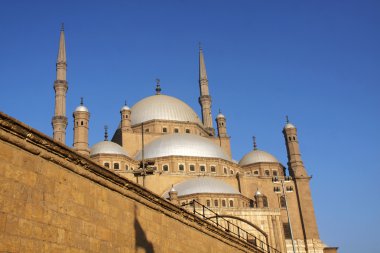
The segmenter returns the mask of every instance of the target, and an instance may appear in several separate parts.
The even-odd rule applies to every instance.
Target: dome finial
[[[289,118],[287,114],[286,116],[286,122],[288,125],[289,122]]]
[[[200,52],[202,49],[202,44],[199,40],[198,44]]]
[[[61,25],[61,29],[59,30],[64,31],[64,23],[62,21]]]
[[[80,100],[80,105],[83,106],[83,97],[81,97]]]
[[[106,124],[104,127],[105,132],[104,133],[104,140],[107,141],[108,141],[108,127]]]
[[[253,149],[256,150],[257,150],[256,138],[257,137],[253,136]]]
[[[127,100],[125,100],[125,106],[127,106]]]
[[[160,95],[161,94],[160,79],[157,78],[156,81],[156,87],[155,92],[156,90],[156,95]]]

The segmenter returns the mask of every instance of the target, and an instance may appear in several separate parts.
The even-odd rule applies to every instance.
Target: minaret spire
[[[200,44],[199,45],[199,81],[200,93],[199,102],[201,106],[202,112],[202,116],[203,124],[212,136],[213,134],[214,136],[215,132],[213,126],[211,110],[211,97],[209,93],[209,91],[207,75],[204,57],[203,50]]]
[[[65,44],[64,27],[62,23],[61,27],[59,45],[58,55],[56,65],[56,80],[54,81],[55,99],[55,111],[53,119],[52,117],[53,135],[53,139],[64,144],[65,144],[66,130],[67,125],[66,108],[66,96],[68,85],[66,78],[66,70],[67,66],[66,61],[66,53]]]

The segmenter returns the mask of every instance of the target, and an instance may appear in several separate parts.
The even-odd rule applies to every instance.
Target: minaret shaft
[[[208,82],[207,75],[204,58],[203,51],[204,50],[200,49],[199,54],[199,81],[200,93],[199,102],[201,106],[202,114],[202,118],[203,124],[210,133],[210,134],[214,135],[215,134],[215,130],[213,128],[213,122],[211,110],[212,101],[209,92]]]
[[[68,88],[66,77],[66,70],[67,66],[66,61],[66,57],[65,40],[63,26],[60,33],[59,49],[56,66],[56,79],[54,83],[55,97],[55,106],[54,117],[52,118],[53,134],[53,139],[64,144],[65,144],[66,134],[67,121],[66,112],[66,95]]]
[[[309,177],[306,169],[304,166],[301,156],[298,139],[297,133],[297,129],[292,125],[288,123],[283,130],[284,137],[287,150],[288,160],[289,173],[293,178],[295,186],[295,191],[297,198],[298,206],[300,211],[301,227],[294,227],[296,234],[303,234],[303,238],[307,245],[310,240],[319,240],[319,235],[313,205],[312,196],[311,198],[310,181],[311,177]]]

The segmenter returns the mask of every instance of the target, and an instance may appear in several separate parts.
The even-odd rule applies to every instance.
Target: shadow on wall
[[[139,222],[137,218],[137,207],[138,206],[134,205],[134,219],[135,239],[135,248],[136,252],[154,253],[153,243],[149,242],[144,231]]]

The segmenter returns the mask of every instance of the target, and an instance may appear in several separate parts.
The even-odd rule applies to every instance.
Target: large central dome
[[[159,94],[161,95],[154,95],[143,99],[136,103],[131,109],[132,113],[131,120],[132,125],[138,124],[144,122],[151,120],[167,120],[198,123],[201,124],[201,122],[199,118],[192,108],[182,101],[176,98],[169,96]]]
[[[178,196],[183,196],[193,194],[206,193],[229,194],[240,194],[239,191],[232,186],[220,180],[214,178],[208,177],[199,177],[197,178],[190,179],[180,183],[173,186],[176,191],[178,192]],[[163,194],[162,197],[167,198],[169,197],[168,191]]]
[[[189,134],[169,134],[161,137],[151,142],[145,146],[144,153],[144,158],[148,159],[153,158],[169,156],[182,156],[201,157],[220,158],[226,160],[230,160],[229,158],[220,147],[211,141],[206,138],[197,135]],[[135,160],[142,160],[142,155],[141,151],[136,155]]]

